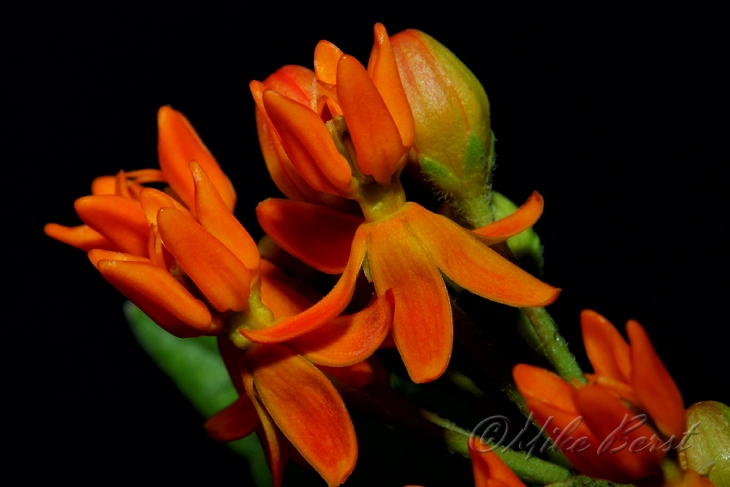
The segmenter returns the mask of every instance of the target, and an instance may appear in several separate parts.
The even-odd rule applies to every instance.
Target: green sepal
[[[233,386],[221,357],[214,337],[205,337],[181,339],[170,334],[158,326],[132,303],[127,301],[124,306],[125,316],[137,341],[163,371],[170,377],[181,392],[202,415],[207,418],[234,402],[239,397]],[[255,434],[253,434],[243,439],[228,443],[229,447],[248,461],[255,484],[259,487],[271,486],[272,481],[263,450]]]
[[[532,227],[509,239],[508,238],[507,243],[514,256],[519,260],[528,257],[532,259],[538,267],[541,274],[542,272],[544,263],[543,252],[543,248],[539,237]],[[518,207],[510,200],[500,193],[492,190],[492,203],[494,210],[495,221],[501,219],[515,212]]]

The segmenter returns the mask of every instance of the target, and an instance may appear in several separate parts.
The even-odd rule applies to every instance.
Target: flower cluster
[[[286,198],[266,199],[255,209],[259,223],[271,241],[305,265],[325,274],[341,275],[325,296],[269,259],[268,243],[258,246],[232,213],[237,198],[233,186],[185,117],[168,106],[159,109],[159,167],[97,178],[92,185],[92,195],[79,198],[74,205],[83,225],[71,228],[48,223],[47,235],[85,251],[102,276],[163,328],[177,337],[216,336],[222,358],[240,398],[208,420],[204,426],[211,437],[230,442],[256,431],[265,449],[275,486],[281,484],[287,459],[302,456],[330,486],[342,484],[354,469],[359,445],[341,391],[364,390],[379,381],[374,353],[380,347],[395,346],[413,383],[433,382],[445,373],[450,361],[454,338],[452,298],[446,285],[512,307],[540,307],[553,303],[560,291],[519,268],[504,242],[530,228],[543,212],[543,199],[536,191],[515,213],[496,221],[490,203],[490,174],[494,156],[487,95],[472,73],[448,50],[424,33],[408,30],[391,38],[379,23],[367,67],[326,40],[316,45],[313,68],[286,65],[262,81],[251,82],[261,149],[271,177]],[[583,312],[584,341],[596,373],[587,375],[588,384],[570,383],[550,372],[523,364],[514,368],[514,381],[541,425],[551,421],[558,427],[548,430],[576,469],[587,476],[623,482],[666,476],[690,485],[691,474],[667,475],[664,444],[683,436],[685,421],[682,398],[641,327],[633,321],[627,327],[631,345],[599,314]],[[478,486],[524,486],[496,454],[480,454],[472,438],[468,443]],[[451,206],[440,215],[413,201],[408,201],[400,179],[406,168],[421,172]],[[599,440],[610,435],[614,422],[644,411],[651,421],[634,427],[627,438],[642,448],[636,452],[618,452],[607,460],[598,453]],[[560,441],[577,416],[585,420],[569,432],[584,437],[587,447],[579,451]]]

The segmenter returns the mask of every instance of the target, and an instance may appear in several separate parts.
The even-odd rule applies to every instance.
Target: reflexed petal
[[[443,280],[435,264],[418,240],[410,231],[400,214],[387,219],[365,225],[368,230],[368,259],[372,276],[378,295],[382,295],[391,288],[395,298],[395,310],[392,328],[392,335],[405,365],[412,380],[417,383],[429,382],[441,376],[448,365],[453,343],[453,325],[449,297]]]
[[[364,174],[373,176],[377,182],[386,185],[390,183],[391,177],[404,159],[407,152],[403,144],[399,130],[383,99],[364,68],[353,56],[343,55],[338,63],[337,80],[337,88],[338,98],[357,154],[358,164]]]
[[[318,368],[330,376],[343,382],[352,387],[359,388],[365,386],[373,381],[375,372],[367,360],[352,365],[341,367],[332,367],[321,365],[317,365]]]
[[[61,242],[86,251],[97,248],[101,249],[112,250],[119,248],[105,237],[87,225],[83,225],[72,227],[68,227],[53,223],[49,223],[44,226],[44,233],[48,236]]]
[[[627,331],[631,346],[631,361],[632,367],[631,382],[637,395],[642,409],[647,412],[666,439],[673,435],[678,439],[682,439],[686,424],[684,406],[680,392],[672,378],[658,356],[642,325],[631,319],[627,324]]]
[[[525,485],[494,452],[485,450],[489,447],[480,442],[478,438],[473,436],[469,438],[469,453],[472,463],[472,469],[476,487],[525,487]]]
[[[163,106],[158,112],[158,151],[160,166],[168,183],[189,208],[193,208],[194,202],[194,193],[193,180],[190,174],[188,164],[191,160],[195,160],[202,166],[213,183],[218,190],[227,207],[232,211],[236,201],[236,195],[232,185],[212,155],[184,115],[168,106]]]
[[[101,195],[99,196],[87,196],[77,199],[74,204],[75,209],[82,221],[108,239],[121,251],[141,255],[147,255],[147,245],[149,229],[149,225],[142,212],[140,204],[136,201],[116,195]]]
[[[195,198],[196,214],[201,225],[233,252],[247,268],[254,270],[259,268],[260,258],[256,244],[248,233],[228,208],[211,181],[198,163],[193,161],[190,166],[195,186]]]
[[[351,191],[352,172],[346,159],[339,153],[329,132],[317,113],[306,106],[289,99],[272,90],[266,90],[263,94],[263,100],[266,112],[272,122],[291,161],[301,176],[316,190],[334,194],[347,194]]]
[[[280,429],[293,445],[324,479],[331,486],[337,486],[345,481],[354,468],[357,457],[357,443],[353,426],[342,398],[323,373],[302,357],[284,346],[268,345],[254,348],[243,359],[251,365],[254,383],[261,401]]]
[[[140,193],[139,201],[143,212],[149,224],[157,224],[157,216],[160,209],[164,207],[171,207],[176,208],[186,213],[190,213],[187,209],[173,198],[163,192],[153,188],[144,188]]]
[[[544,201],[541,195],[535,191],[522,206],[509,216],[485,226],[474,230],[473,231],[482,242],[489,245],[501,242],[510,238],[533,226],[539,219],[543,211]]]
[[[366,250],[365,228],[361,227],[356,233],[353,242],[349,261],[342,275],[331,291],[315,305],[298,315],[283,319],[271,327],[257,330],[241,330],[243,335],[253,341],[261,343],[272,343],[285,341],[301,335],[327,323],[340,314],[348,304],[353,295],[358,274],[362,265]]]
[[[381,23],[376,23],[374,29],[374,42],[367,70],[384,101],[399,130],[403,146],[410,147],[413,143],[415,128],[411,108],[402,85],[394,53],[386,29]]]
[[[369,306],[358,313],[338,317],[328,323],[305,334],[288,341],[286,344],[316,364],[338,367],[353,365],[366,359],[375,352],[389,331],[392,321],[394,306],[393,293],[389,290]]]
[[[281,486],[286,459],[282,451],[282,439],[279,437],[280,433],[278,428],[266,409],[257,399],[253,381],[253,377],[245,368],[241,368],[241,373],[243,382],[247,395],[257,411],[261,424],[260,428],[256,430],[264,449],[272,476],[272,487],[277,487]]]
[[[259,204],[256,211],[259,222],[264,231],[285,250],[305,263],[323,272],[334,274],[342,273],[348,260],[353,237],[357,229],[364,220],[360,218],[320,205],[309,203],[270,198]]]
[[[602,463],[609,463],[613,465],[612,473],[602,477],[615,482],[624,482],[649,476],[659,472],[658,466],[664,457],[664,453],[660,450],[653,453],[649,450],[648,441],[654,433],[646,424],[636,428],[638,421],[630,421],[636,414],[623,405],[619,399],[601,387],[589,385],[576,391],[575,396],[576,404],[587,425],[596,436],[601,439],[602,445],[611,459],[607,462],[601,458]],[[647,445],[642,449],[641,436],[647,440]],[[611,448],[616,450],[611,454]],[[591,475],[590,471],[584,473]]]
[[[204,424],[205,431],[210,437],[218,441],[225,442],[234,441],[249,435],[256,427],[260,422],[258,414],[255,407],[247,395],[243,395],[237,400],[229,406],[210,417]]]
[[[228,248],[185,213],[175,208],[162,208],[158,215],[159,232],[165,245],[188,275],[215,308],[221,312],[229,310],[240,311],[247,308],[250,291],[251,272]]]
[[[201,334],[215,334],[220,331],[220,327],[211,322],[211,315],[206,306],[200,301],[192,296],[182,285],[163,269],[149,263],[113,260],[102,260],[96,265],[104,278],[129,299],[157,324],[172,334],[181,337],[199,336]]]
[[[450,279],[471,292],[487,299],[512,306],[544,306],[553,302],[561,291],[544,283],[516,266],[476,239],[471,233],[445,217],[431,213],[415,203],[408,203],[402,213],[410,228],[426,249],[438,266]]]
[[[314,56],[314,66],[317,79],[334,86],[337,82],[337,65],[340,58],[344,53],[332,43],[321,39],[316,46]]]
[[[584,310],[581,314],[581,323],[583,339],[587,354],[596,375],[603,376],[625,383],[630,383],[631,373],[630,351],[628,345],[617,330],[606,318],[591,310]]]
[[[92,195],[111,195],[115,194],[116,190],[116,176],[99,176],[92,181],[91,189]]]

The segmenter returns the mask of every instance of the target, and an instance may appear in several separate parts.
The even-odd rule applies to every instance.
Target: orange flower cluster
[[[661,476],[661,465],[666,453],[679,445],[685,432],[685,412],[680,392],[656,353],[646,333],[639,323],[632,320],[627,323],[628,345],[609,321],[593,311],[586,310],[580,315],[585,347],[594,370],[594,374],[586,374],[587,385],[571,384],[549,371],[521,363],[514,370],[514,379],[528,406],[540,424],[546,425],[546,431],[577,469],[586,475],[622,483]]]
[[[358,449],[353,425],[335,384],[342,382],[357,389],[375,380],[369,358],[390,334],[414,383],[425,383],[442,376],[449,362],[453,343],[452,311],[445,279],[481,297],[512,306],[543,306],[555,301],[560,290],[541,282],[490,248],[531,227],[542,214],[543,200],[536,192],[512,216],[471,231],[406,199],[399,177],[410,156],[438,171],[434,153],[444,160],[455,188],[468,180],[455,177],[466,174],[480,185],[473,193],[483,197],[488,175],[483,152],[474,156],[474,146],[486,150],[492,139],[488,123],[479,118],[489,109],[484,92],[473,93],[474,105],[463,114],[466,133],[450,135],[452,150],[444,156],[436,145],[440,117],[424,122],[428,100],[411,84],[407,95],[400,76],[430,71],[438,74],[437,90],[451,93],[447,112],[462,113],[457,94],[437,65],[432,71],[402,65],[412,59],[434,59],[431,52],[417,54],[421,40],[435,53],[444,51],[435,41],[411,30],[393,46],[384,26],[376,24],[374,45],[366,67],[325,40],[315,48],[314,69],[287,65],[264,80],[251,82],[261,146],[271,177],[288,199],[269,199],[259,204],[256,214],[263,229],[281,248],[318,271],[342,276],[324,297],[261,257],[257,245],[232,213],[237,198],[230,182],[185,117],[168,106],[158,112],[160,167],[96,178],[90,195],[76,200],[75,208],[84,225],[71,228],[49,223],[44,230],[51,237],[84,250],[101,275],[169,333],[182,337],[217,335],[222,356],[240,399],[205,422],[210,436],[228,442],[256,431],[264,446],[276,486],[281,484],[286,459],[303,457],[331,487],[343,483],[354,469]],[[548,430],[581,473],[621,482],[660,476],[665,442],[681,438],[684,426],[683,400],[640,325],[628,322],[629,346],[599,314],[583,312],[584,341],[596,373],[588,375],[588,385],[570,384],[549,372],[522,364],[514,369],[515,381],[539,421],[557,426]],[[481,454],[470,444],[477,486],[514,487],[525,485],[493,454]],[[600,456],[601,440],[638,411],[651,418],[647,424],[629,423],[624,438],[638,451],[611,451],[611,456]],[[375,289],[370,304],[352,315],[341,314],[352,300],[361,270]],[[562,442],[565,430],[584,438],[580,448]],[[471,79],[451,53],[449,72]],[[414,120],[409,96],[418,98],[419,119]],[[689,485],[689,477],[680,475],[676,485]],[[149,183],[167,184],[162,192]]]

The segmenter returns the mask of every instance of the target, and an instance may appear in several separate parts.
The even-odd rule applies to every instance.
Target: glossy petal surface
[[[354,235],[363,219],[316,204],[271,198],[259,204],[256,210],[258,220],[263,230],[277,242],[282,248],[308,265],[325,273],[338,274],[343,272],[348,260]]]
[[[387,219],[366,225],[368,233],[368,259],[372,276],[378,295],[382,295],[391,288],[395,298],[395,311],[393,320],[392,335],[411,378],[416,383],[428,382],[442,375],[448,364],[453,344],[453,327],[449,296],[439,271],[426,250],[410,231],[401,213]]]
[[[74,204],[75,209],[82,221],[101,234],[115,245],[120,251],[141,255],[147,255],[147,248],[149,225],[142,212],[139,202],[116,195],[102,195],[98,196],[87,196],[77,199]]]
[[[472,236],[469,232],[447,218],[431,213],[415,203],[407,203],[402,213],[409,227],[418,238],[440,269],[455,282],[473,293],[493,301],[513,306],[544,306],[553,302],[557,297],[560,290],[546,284],[514,265]]]
[[[44,226],[44,233],[48,236],[61,242],[86,251],[97,248],[101,249],[112,250],[118,248],[115,244],[95,230],[87,225],[81,225],[73,227],[68,227],[53,223],[49,223]]]

